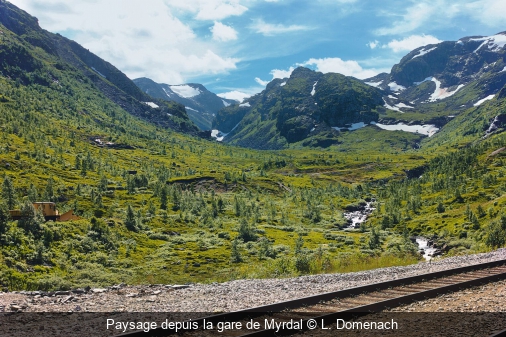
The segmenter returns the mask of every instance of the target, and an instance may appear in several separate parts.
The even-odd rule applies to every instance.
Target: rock
[[[91,292],[96,293],[103,293],[107,292],[107,289],[99,288],[95,288],[91,289]]]
[[[11,305],[10,307],[11,311],[21,311],[22,309],[22,307],[18,305]]]
[[[70,291],[58,291],[54,293],[56,294],[54,295],[59,296],[65,296],[70,295]]]
[[[84,294],[85,292],[85,290],[83,289],[75,289],[71,291],[73,294]]]
[[[178,290],[181,289],[185,289],[191,287],[188,285],[174,285],[173,284],[172,289]]]
[[[153,295],[157,295],[161,293],[161,291],[159,290],[156,291],[155,292],[154,290]]]
[[[70,301],[75,298],[73,296],[69,296],[67,297],[61,301],[61,303],[65,303]]]

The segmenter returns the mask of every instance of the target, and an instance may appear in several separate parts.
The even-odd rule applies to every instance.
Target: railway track
[[[168,336],[183,333],[184,336],[212,336],[217,335],[231,337],[246,336],[250,337],[271,336],[285,336],[297,334],[309,330],[319,329],[336,323],[337,319],[349,321],[388,309],[467,288],[506,279],[506,260],[491,262],[469,266],[388,281],[336,291],[272,304],[234,312],[207,316],[192,320],[193,324],[197,324],[200,329],[207,324],[213,324],[213,330],[173,330],[160,328],[146,332],[142,331],[123,334],[121,336],[135,337],[156,336]],[[258,322],[258,328],[251,329],[253,322]],[[221,326],[222,332],[215,329]],[[502,328],[506,328],[506,322]]]

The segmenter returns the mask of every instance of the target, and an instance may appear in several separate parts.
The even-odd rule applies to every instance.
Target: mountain
[[[504,130],[506,119],[504,115],[506,84],[506,31],[490,36],[475,36],[462,38],[457,41],[447,41],[418,48],[409,53],[397,64],[393,66],[390,74],[380,74],[372,78],[364,80],[365,83],[381,89],[388,93],[383,97],[388,114],[382,120],[386,123],[425,123],[434,124],[441,128],[427,143],[432,144],[448,143],[446,144],[466,143]]]
[[[190,119],[202,130],[210,130],[217,112],[224,107],[237,103],[236,101],[222,98],[207,90],[203,85],[193,83],[177,85],[160,84],[155,82],[148,78],[139,78],[132,81],[144,92],[153,97],[168,101],[174,101],[184,105]]]
[[[356,123],[368,123],[378,120],[380,112],[385,111],[382,98],[383,94],[382,90],[370,86],[355,78],[333,73],[323,74],[300,66],[292,72],[290,78],[276,79],[269,83],[264,91],[247,99],[241,104],[232,105],[219,111],[212,127],[227,135],[222,140],[228,143],[241,146],[262,149],[279,149],[285,147],[289,144],[300,142],[304,145],[319,146],[327,146],[338,142],[339,131]]]
[[[424,113],[430,117],[452,115],[481,104],[485,101],[493,98],[506,84],[506,31],[492,36],[485,36],[466,37],[456,41],[447,41],[420,47],[412,51],[402,58],[399,64],[394,65],[390,74],[380,74],[363,82],[390,92],[385,98],[385,106],[398,113],[415,112]]]
[[[73,72],[81,82],[91,86],[115,104],[132,115],[161,127],[197,135],[199,131],[187,116],[183,105],[177,103],[154,99],[140,90],[128,77],[112,65],[92,53],[78,44],[58,34],[54,34],[40,28],[37,19],[6,1],[0,0],[0,22],[6,30],[2,32],[2,42],[0,46],[0,62],[3,75],[24,85],[36,83],[43,86],[63,85],[58,75],[62,72]]]
[[[353,130],[375,123],[377,128],[388,130],[401,130],[431,137],[438,132],[444,134],[447,125],[457,133],[482,137],[491,126],[496,132],[503,130],[502,117],[492,126],[493,122],[502,111],[498,108],[480,108],[488,101],[503,100],[502,92],[506,92],[506,31],[492,36],[465,37],[457,41],[448,41],[417,48],[404,56],[398,64],[394,65],[390,73],[382,73],[363,81],[337,74],[323,74],[303,68],[296,69],[288,79],[276,79],[269,83],[264,91],[241,104],[228,107],[219,111],[213,125],[215,138],[230,144],[261,149],[278,149],[288,147],[295,143],[305,146],[326,147],[340,142],[344,131]]]

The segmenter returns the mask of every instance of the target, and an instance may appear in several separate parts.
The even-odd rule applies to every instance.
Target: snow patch
[[[211,130],[211,137],[215,138],[218,142],[222,142],[225,137],[237,128],[240,123],[239,123],[228,133],[224,133],[216,129]]]
[[[401,103],[396,104],[395,106],[399,108],[404,108],[413,109],[414,107],[409,106],[401,102]]]
[[[411,59],[413,59],[424,55],[436,49],[437,49],[437,47],[433,47],[433,48],[427,50],[423,49],[416,55]]]
[[[186,106],[184,107],[188,110],[191,110],[196,112],[200,112],[199,111],[190,107]]]
[[[441,82],[434,77],[427,77],[422,81],[418,82],[414,82],[415,85],[419,85],[425,82],[430,81],[434,82],[436,84],[436,88],[434,92],[429,98],[429,102],[434,102],[451,96],[465,86],[464,84],[460,84],[454,91],[448,91],[448,88],[441,88]]]
[[[429,136],[430,137],[436,133],[440,129],[433,125],[407,125],[403,123],[400,123],[392,125],[387,125],[374,122],[370,123],[380,128],[385,130],[394,131],[403,131],[412,133],[416,133]]]
[[[399,107],[389,105],[383,98],[385,108],[386,108],[390,110],[397,111],[403,113],[400,109]]]
[[[506,70],[506,66],[500,71],[501,72],[505,72]]]
[[[463,45],[464,45],[463,41],[460,40],[456,42],[456,44]]]
[[[145,104],[153,108],[159,108],[159,106],[153,102],[142,102]]]
[[[480,105],[489,100],[493,99],[495,96],[495,94],[491,94],[493,95],[490,95],[480,100],[475,103],[474,104],[475,107]]]
[[[185,98],[190,98],[198,95],[202,92],[197,88],[194,88],[188,85],[173,85],[175,86],[170,86],[171,90],[177,94],[178,95]]]
[[[248,102],[244,103],[243,103],[238,106],[242,107],[251,107],[250,103]]]
[[[231,104],[223,100],[222,101],[225,107],[227,107],[231,105]]]
[[[212,129],[214,130],[211,130],[211,137],[216,139],[216,140],[220,142],[224,140],[222,139],[228,134],[224,134],[220,131],[216,129]]]
[[[286,81],[282,83],[281,82],[280,87],[285,86],[287,82]]]
[[[399,86],[396,82],[392,82],[388,84],[388,85],[391,91],[395,92],[402,91],[406,89],[404,86],[400,85]]]
[[[360,123],[352,123],[351,126],[346,126],[342,127],[336,126],[338,127],[331,127],[334,129],[338,131],[341,131],[342,129],[346,129],[350,131],[353,131],[364,127],[368,125],[363,122],[358,122]]]
[[[448,91],[448,88],[441,88],[441,83],[440,81],[433,77],[430,79],[436,84],[436,88],[434,92],[430,97],[429,100],[431,102],[435,102],[435,101],[447,98],[453,95],[458,91],[465,86],[464,84],[460,84],[454,91]]]
[[[497,35],[474,39],[470,39],[470,41],[484,41],[474,52],[475,54],[479,50],[484,46],[487,46],[490,51],[496,52],[500,51],[506,44],[506,35],[501,34],[497,34]]]
[[[363,82],[366,84],[374,87],[378,87],[383,83],[383,79],[382,81],[376,82]]]
[[[312,89],[311,94],[313,97],[315,95],[316,91],[315,89],[318,82],[315,82]]]
[[[392,99],[398,99],[398,98],[392,95],[387,96]]]
[[[166,89],[162,87],[162,89],[169,98],[171,97],[172,93],[173,92],[171,92]]]

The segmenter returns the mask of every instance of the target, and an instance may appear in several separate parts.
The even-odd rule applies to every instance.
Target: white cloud
[[[379,41],[375,40],[376,41],[372,41],[367,44],[367,47],[368,45],[371,49],[375,49],[379,44]]]
[[[409,7],[403,15],[401,20],[394,20],[391,27],[383,27],[376,30],[377,35],[386,35],[401,34],[413,31],[432,18],[440,8],[437,3],[432,3],[418,2],[413,6]]]
[[[498,26],[504,27],[506,24],[506,2],[503,0],[483,0],[479,1],[474,1],[467,4],[463,5],[463,10],[468,12],[474,19],[486,25],[491,27]]]
[[[318,59],[312,58],[307,61],[299,65],[306,66],[316,66],[316,70],[325,73],[338,73],[342,74],[346,76],[352,76],[361,79],[372,77],[382,72],[388,71],[391,69],[376,69],[374,68],[364,69],[357,61],[353,60],[345,61],[339,58],[322,58]]]
[[[385,10],[379,14],[391,18],[392,25],[378,29],[374,32],[379,35],[396,35],[409,33],[416,30],[421,27],[447,27],[455,24],[454,19],[458,18],[465,21],[459,23],[470,21],[468,20],[476,21],[489,27],[495,27],[499,30],[502,30],[506,24],[506,2],[503,0],[461,0],[457,2],[448,0],[421,0],[417,1],[412,1],[413,5],[407,7],[403,13],[399,15]]]
[[[237,40],[237,32],[235,29],[220,22],[215,21],[213,27],[210,28],[211,31],[213,35],[213,39],[215,40],[224,42],[233,40]]]
[[[102,58],[113,64],[131,78],[146,76],[156,81],[171,84],[185,83],[193,76],[224,73],[236,69],[238,59],[228,55],[228,50],[219,50],[219,45],[200,39],[189,25],[183,22],[175,16],[172,9],[162,0],[151,0],[148,7],[140,5],[137,0],[82,1],[72,2],[71,11],[53,11],[53,7],[60,4],[59,0],[45,0],[43,7],[40,0],[12,0],[13,3],[39,18],[40,24],[43,28],[53,32],[72,33],[71,38]],[[230,31],[218,25],[215,37],[227,40],[233,37]],[[195,0],[186,0],[177,3],[193,3]],[[209,1],[216,4],[218,1]]]
[[[231,91],[218,94],[216,95],[223,98],[235,100],[241,102],[245,99],[252,96],[252,94],[250,94],[243,92],[235,90],[233,91]]]
[[[339,58],[312,58],[304,62],[296,64],[296,66],[315,66],[315,70],[324,73],[339,73],[348,76],[352,76],[361,79],[372,77],[383,72],[389,72],[391,68],[363,68],[357,61],[353,60],[345,61]],[[270,73],[273,77],[273,79],[278,78],[286,78],[290,77],[295,67],[291,66],[288,70],[273,69]]]
[[[395,39],[391,41],[386,45],[383,46],[383,48],[389,48],[396,52],[400,52],[411,51],[419,47],[431,44],[436,44],[442,42],[442,41],[433,36],[423,34],[425,35],[412,35],[401,40],[397,40]]]
[[[255,80],[259,85],[260,83],[260,85],[265,87],[270,81],[266,81],[259,79],[261,78],[256,77]]]
[[[278,78],[280,78],[281,79],[290,77],[292,73],[295,68],[294,67],[290,67],[288,70],[272,69],[270,73],[273,77],[273,79]]]
[[[312,28],[307,26],[299,25],[290,25],[288,26],[280,24],[271,24],[267,23],[261,19],[257,19],[250,27],[252,29],[256,32],[264,35],[265,36],[273,36],[279,34],[301,31],[311,30]]]
[[[164,0],[170,7],[195,14],[195,18],[198,20],[222,20],[231,16],[240,16],[249,9],[241,4],[239,0],[168,0]]]

